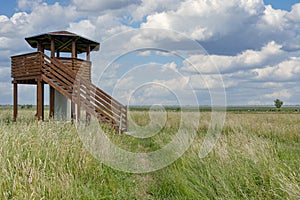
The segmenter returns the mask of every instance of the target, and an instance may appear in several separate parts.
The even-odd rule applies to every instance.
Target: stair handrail
[[[62,63],[56,58],[51,58],[40,51],[42,63],[42,70],[44,70],[44,75],[47,76],[55,77],[57,81],[61,81],[61,84],[65,86],[69,93],[73,93],[73,97],[71,100],[76,102],[76,100],[82,101],[82,105],[87,110],[93,111],[90,106],[96,110],[98,114],[103,115],[111,119],[115,123],[119,123],[119,130],[123,129],[123,125],[127,130],[127,107],[122,104],[88,80],[85,79],[78,74],[77,74]],[[74,87],[76,84],[76,82],[79,82],[79,88]],[[52,74],[50,75],[50,71]],[[86,95],[91,94],[88,96]]]

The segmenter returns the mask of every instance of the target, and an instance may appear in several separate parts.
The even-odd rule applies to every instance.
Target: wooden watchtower
[[[14,106],[14,112],[13,116],[15,121],[17,119],[18,109],[18,84],[32,84],[37,85],[37,120],[44,120],[44,84],[49,84],[50,88],[49,101],[49,117],[54,118],[56,112],[62,112],[61,108],[65,108],[68,104],[67,101],[70,101],[70,115],[72,119],[80,119],[80,108],[87,110],[87,116],[93,114],[102,122],[111,124],[116,129],[123,131],[127,130],[127,107],[123,105],[99,88],[91,83],[91,66],[90,55],[91,51],[99,51],[99,43],[67,31],[60,31],[58,32],[52,32],[26,38],[25,39],[32,48],[37,48],[36,52],[11,57],[11,73],[13,86]],[[86,53],[86,60],[80,59],[77,56],[82,53]],[[70,57],[62,57],[69,53]],[[49,50],[49,56],[44,53]]]

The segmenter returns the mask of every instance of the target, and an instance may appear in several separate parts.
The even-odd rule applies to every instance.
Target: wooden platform
[[[36,84],[36,83],[35,79],[42,74],[41,68],[43,59],[42,56],[41,52],[33,52],[35,53],[30,53],[21,55],[13,56],[11,58],[11,77],[20,84]],[[91,62],[76,58],[68,58],[61,57],[57,58],[53,58],[66,65],[63,67],[66,67],[74,71],[76,75],[79,73],[81,77],[87,80],[91,81]]]
[[[12,83],[14,84],[14,119],[16,120],[17,116],[18,94],[18,84],[33,84],[37,85],[37,117],[40,121],[44,119],[44,84],[50,84],[50,116],[53,117],[53,97],[54,89],[62,94],[72,101],[73,106],[76,104],[78,108],[83,108],[90,114],[94,115],[100,121],[111,125],[119,132],[127,130],[127,106],[123,105],[92,83],[90,74],[91,62],[75,58],[51,58],[42,52],[35,52],[11,57],[11,75],[13,79]],[[78,119],[80,118],[80,111],[76,113],[74,108],[71,115],[75,119],[76,114]]]

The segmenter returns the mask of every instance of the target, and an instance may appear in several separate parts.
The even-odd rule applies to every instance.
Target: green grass
[[[229,112],[223,132],[215,148],[205,159],[198,159],[198,153],[209,123],[210,113],[206,112],[201,114],[200,124],[195,141],[185,154],[170,166],[157,171],[145,174],[132,174],[118,171],[104,165],[96,159],[84,148],[74,125],[67,122],[59,123],[53,121],[41,122],[36,122],[34,117],[35,111],[31,109],[24,109],[19,111],[19,117],[16,123],[12,122],[12,109],[1,109],[0,114],[0,199],[300,199],[300,114],[290,112],[258,113],[241,113]],[[133,139],[126,135],[109,135],[113,142],[125,149],[140,152],[148,152],[160,148],[171,140],[178,127],[179,112],[169,111],[168,120],[163,130],[153,137],[148,139]],[[144,110],[130,112],[135,122],[140,125],[147,125],[149,118]]]

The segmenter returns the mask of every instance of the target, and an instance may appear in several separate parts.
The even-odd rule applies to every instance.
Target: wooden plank
[[[107,119],[104,117],[100,115],[96,116],[99,121],[112,125],[113,125],[114,122],[108,119]]]
[[[13,73],[17,75],[32,74],[37,73],[41,73],[41,70],[39,69],[34,69],[36,68],[28,70],[20,71],[14,71]]]
[[[44,56],[46,59],[43,59],[52,66],[59,70],[60,72],[64,72],[63,73],[68,75],[74,79],[75,77],[75,73],[70,69],[66,67],[67,66],[62,63],[58,61],[60,60],[56,59],[56,58],[51,60],[51,63],[50,63],[46,60],[47,58],[47,57],[45,54]],[[48,58],[50,59],[49,56]]]
[[[96,106],[99,106],[111,115],[119,115],[119,111],[114,106],[109,103],[111,102],[104,101],[96,95],[95,94],[93,90],[90,90],[88,89],[84,91],[88,91],[89,91],[90,95],[89,97],[94,103],[95,101]],[[86,93],[88,92],[84,92]]]
[[[12,70],[10,71],[15,72],[21,72],[28,71],[32,71],[40,69],[41,63],[40,65],[27,67],[24,66],[20,67],[16,67],[12,68]]]
[[[18,77],[23,77],[32,76],[41,75],[40,69],[39,71],[35,71],[31,73],[27,72],[22,73],[18,72],[17,73],[13,73],[13,76]]]
[[[19,80],[17,81],[24,80],[34,80],[40,75],[35,75],[33,76],[19,77],[14,77],[14,80]]]
[[[98,94],[103,98],[107,100],[107,101],[112,103],[113,105],[117,107],[118,106],[122,106],[122,104],[109,95],[105,92],[99,88],[92,84],[92,85],[95,89],[97,93]]]
[[[123,105],[121,104],[120,103],[115,101],[115,99],[114,99],[110,96],[108,96],[104,93],[98,88],[96,88],[96,91],[95,96],[99,97],[109,104],[110,106],[114,108],[118,108],[119,107]]]
[[[81,78],[82,77],[77,77],[78,79],[82,79],[81,81],[82,81],[84,86],[92,92],[93,92],[93,95],[100,97],[98,98],[103,100],[102,101],[106,102],[113,105],[113,107],[116,107],[123,106],[123,105],[106,93],[90,82],[88,82],[84,79]]]
[[[21,71],[14,72],[12,73],[16,76],[26,76],[36,74],[40,74],[40,70],[35,71],[30,72],[26,71],[20,72]]]
[[[53,70],[53,68],[49,68],[45,69],[43,68],[42,70],[45,75],[47,76],[51,76],[51,78],[55,78],[56,82],[57,81],[65,87],[65,88],[70,90],[71,93],[73,89],[73,83],[75,82],[71,82],[63,77],[62,75],[61,77],[61,74]]]
[[[50,85],[56,90],[65,96],[69,99],[73,99],[72,98],[71,94],[70,94],[64,90],[59,86],[56,84],[49,78],[44,75],[42,75],[42,77],[43,81],[44,81]]]
[[[38,76],[42,74],[40,72],[36,72],[34,73],[27,73],[23,74],[19,73],[14,74],[14,77],[24,77],[25,78],[29,76]]]
[[[104,105],[95,99],[94,97],[90,96],[87,99],[87,95],[83,95],[82,102],[83,100],[83,103],[87,104],[95,108],[93,109],[100,113],[102,113],[106,115],[110,118],[115,120],[116,119],[118,120],[116,116],[118,116],[120,115],[112,110],[110,105]],[[83,92],[82,94],[84,94]]]
[[[82,103],[91,106],[89,107],[93,107],[93,110],[101,114],[105,115],[109,118],[113,120],[115,119],[111,113],[109,113],[110,111],[107,112],[107,109],[104,109],[104,107],[96,101],[93,101],[93,104],[91,101],[87,101],[87,100],[83,98],[82,100],[81,98]]]
[[[63,86],[65,89],[72,93],[72,90],[73,84],[67,81],[65,80],[67,79],[64,79],[57,73],[51,69],[49,69],[49,71],[44,70],[46,69],[42,69],[42,70],[46,76],[47,76],[53,79]],[[51,73],[48,73],[49,72]]]
[[[97,104],[95,105],[98,106],[104,110],[110,115],[113,117],[114,116],[119,116],[119,114],[120,114],[118,109],[117,109],[107,102],[99,101],[96,97],[95,99],[97,100],[93,101]]]
[[[91,62],[85,61],[81,59],[75,58],[59,58],[59,61],[66,65],[67,65],[67,67],[75,72],[75,73],[79,71],[80,69],[80,76],[87,80],[90,80],[90,72]]]
[[[55,58],[50,62],[53,62],[55,65],[60,66],[61,66],[61,67],[65,72],[66,73],[70,73],[75,75],[74,71],[71,69],[66,66],[68,65],[66,65],[61,62],[60,61],[59,59]],[[47,55],[44,55],[45,58],[47,58]]]
[[[47,74],[51,74],[55,76],[65,83],[65,84],[70,85],[72,86],[74,81],[75,80],[70,78],[68,79],[65,77],[62,76],[66,74],[62,73],[60,73],[59,69],[58,72],[57,70],[56,72],[54,67],[51,67],[43,66],[42,71],[44,73],[47,75]]]
[[[60,79],[65,79],[67,83],[73,84],[75,81],[75,77],[74,79],[73,74],[68,74],[63,71],[51,63],[46,63],[48,64],[43,64],[43,68],[48,71],[50,71],[57,74],[57,75],[62,78]]]
[[[19,57],[18,59],[12,58],[12,63],[13,65],[20,64],[31,64],[38,63],[39,61],[39,57],[37,56],[35,57]]]
[[[12,58],[12,61],[16,63],[25,63],[36,62],[34,61],[38,62],[39,60],[39,54],[36,53],[36,55],[28,57],[28,56],[19,57],[15,58]]]
[[[32,74],[34,75],[26,76],[18,76],[12,77],[16,80],[32,80],[37,78],[41,75],[39,74]]]
[[[39,61],[39,54],[37,54],[33,57],[29,57],[23,56],[24,57],[11,58],[11,62],[14,64],[25,63],[30,61],[37,62]]]
[[[120,111],[119,108],[124,106],[121,104],[115,104],[111,96],[110,99],[106,98],[102,93],[97,92],[97,89],[99,88],[93,89],[87,88],[91,85],[85,85],[88,91],[89,90],[91,94],[90,97],[94,99],[95,102],[100,102],[98,103],[102,104],[108,109],[113,111],[115,115],[119,116],[120,115]]]
[[[12,56],[10,57],[12,58],[16,58],[26,56],[30,56],[28,57],[41,53],[39,52],[33,52],[31,53],[23,54]]]

